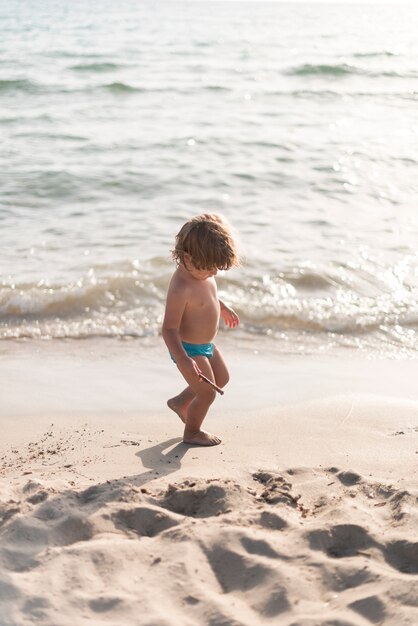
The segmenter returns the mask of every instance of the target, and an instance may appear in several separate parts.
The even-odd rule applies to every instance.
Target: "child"
[[[214,277],[218,270],[226,270],[239,265],[238,253],[228,225],[220,215],[203,214],[193,218],[186,222],[177,235],[175,248],[172,253],[177,265],[169,286],[162,332],[164,340],[173,359],[188,385],[180,394],[168,400],[167,405],[177,414],[185,424],[183,442],[211,447],[222,442],[218,437],[201,429],[202,423],[216,395],[216,391],[199,377],[200,372],[220,387],[224,387],[229,379],[229,373],[221,353],[213,342],[218,329],[220,316],[229,328],[235,328],[239,322],[238,315],[218,298],[216,283]]]

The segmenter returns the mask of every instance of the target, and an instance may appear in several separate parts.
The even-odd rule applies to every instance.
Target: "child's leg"
[[[198,381],[190,381],[190,387],[194,394],[194,398],[191,401],[188,408],[183,440],[187,443],[192,443],[206,446],[219,444],[221,441],[218,437],[200,429],[210,406],[216,397],[216,393],[211,386],[200,380]],[[215,382],[215,379],[211,365],[207,357],[197,356],[194,359],[202,373],[208,378]]]
[[[178,415],[184,423],[186,423],[188,407],[196,395],[190,386],[187,386],[181,393],[167,401],[167,406]],[[213,372],[215,381],[218,386],[222,388],[229,382],[229,373],[222,354],[219,349],[215,346],[213,355],[209,362]]]
[[[189,385],[181,393],[174,397],[169,399],[167,402],[168,407],[176,413],[185,424],[186,421],[188,408],[195,395],[193,391]]]
[[[215,379],[216,385],[222,388],[229,382],[229,373],[225,362],[222,354],[218,348],[214,345],[214,352],[212,358],[210,359],[210,363]]]

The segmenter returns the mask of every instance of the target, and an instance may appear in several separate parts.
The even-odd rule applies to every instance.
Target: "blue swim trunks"
[[[194,344],[185,342],[181,342],[188,356],[192,358],[196,356],[205,356],[210,359],[213,355],[214,351],[214,343]],[[173,361],[176,362],[174,358],[170,355]]]

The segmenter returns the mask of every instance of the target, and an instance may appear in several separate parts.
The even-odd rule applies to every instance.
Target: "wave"
[[[345,63],[337,64],[312,64],[308,63],[288,69],[285,73],[291,76],[317,76],[332,77],[359,76],[366,76],[376,78],[382,77],[403,78],[417,78],[417,71],[402,72],[402,73],[392,70],[380,71],[372,70],[362,67]]]
[[[251,306],[244,313],[244,319],[246,323],[258,328],[260,332],[268,333],[286,330],[309,331],[354,335],[369,333],[387,327],[411,329],[418,328],[418,305],[406,312],[404,302],[400,305],[391,305],[390,297],[374,300],[373,304],[367,299],[352,300],[351,305],[343,306],[332,298],[289,299],[282,306],[260,309]]]
[[[49,49],[49,50],[42,51],[41,56],[45,56],[53,58],[80,58],[84,59],[88,58],[91,59],[95,58],[99,59],[103,58],[103,54],[99,53],[94,53],[90,51],[87,55],[86,52],[78,52],[74,50],[68,51],[70,50],[53,50]]]
[[[89,277],[61,285],[37,284],[24,284],[0,288],[0,339],[26,339],[30,338],[55,339],[62,338],[81,339],[95,337],[142,337],[152,334],[157,334],[161,321],[155,311],[162,310],[167,280],[164,283],[164,290],[158,286],[158,281],[141,280],[136,272],[132,271],[127,275],[118,275],[99,278]]]
[[[21,92],[33,95],[59,95],[66,94],[70,95],[98,93],[105,91],[115,94],[173,94],[189,96],[196,93],[195,89],[188,88],[161,86],[146,87],[134,85],[123,81],[117,81],[93,85],[89,84],[82,87],[70,87],[63,84],[46,84],[38,83],[25,79],[18,79],[14,80],[0,80],[0,96],[16,92]],[[376,98],[382,97],[389,98],[399,98],[411,100],[416,100],[418,94],[415,90],[398,91],[345,91],[329,89],[304,89],[261,91],[258,95],[264,97],[275,97],[309,99],[326,99],[339,98],[343,95],[355,98],[365,97]],[[353,75],[362,75],[371,78],[418,78],[418,72],[401,73],[394,71],[373,72],[368,70],[352,66],[312,65],[308,64],[285,71],[290,76],[308,76],[341,77]],[[233,89],[223,85],[210,84],[206,85],[200,85],[198,89],[201,94],[208,93],[232,93]],[[18,121],[22,118],[14,116],[0,118],[0,123],[5,124]],[[108,70],[91,70],[98,74],[112,71],[110,66]],[[86,74],[89,66],[85,66]],[[102,66],[112,64],[97,64]]]
[[[357,268],[350,276],[346,270],[339,273],[316,271],[312,268],[296,268],[275,276],[251,277],[251,272],[231,281],[226,275],[219,275],[220,296],[227,299],[240,315],[242,332],[250,336],[263,335],[281,340],[284,334],[336,337],[342,342],[379,336],[383,339],[418,351],[418,298],[411,286],[379,284],[373,275]],[[140,337],[159,334],[164,311],[165,296],[172,269],[168,261],[157,259],[148,267],[137,268],[131,264],[121,266],[112,271],[107,266],[93,270],[87,276],[64,284],[28,283],[18,285],[4,284],[0,289],[0,338],[39,338]]]
[[[110,62],[97,62],[95,63],[83,63],[74,65],[70,67],[71,70],[79,72],[96,72],[98,73],[112,71],[125,67],[124,65],[114,63]]]
[[[341,76],[359,73],[359,68],[346,64],[312,64],[308,63],[289,69],[286,73],[290,75],[299,76],[320,75]]]
[[[104,85],[99,86],[98,89],[104,89],[114,93],[140,93],[148,91],[147,89],[133,86],[129,84],[122,82],[112,82],[112,83]]]
[[[343,89],[322,89],[318,88],[312,89],[305,89],[277,90],[261,91],[258,96],[276,98],[289,98],[325,100],[335,99],[339,99],[343,96],[355,99],[360,98],[370,98],[401,99],[416,100],[418,96],[418,91],[411,90],[373,91],[360,91],[347,88],[345,83]]]
[[[88,86],[85,88],[69,88],[62,85],[45,85],[40,83],[36,83],[26,79],[16,79],[14,80],[0,80],[0,95],[10,92],[20,91],[30,94],[77,94],[88,93],[94,91],[107,90],[116,93],[141,93],[147,91],[153,92],[166,91],[168,89],[148,89],[131,85],[123,82],[115,82],[93,86]],[[104,74],[104,68],[102,71]]]
[[[65,319],[82,315],[91,315],[97,312],[111,311],[115,309],[126,311],[138,305],[149,304],[155,305],[164,299],[164,294],[157,281],[142,279],[134,269],[130,274],[100,277],[90,276],[62,285],[55,285],[41,282],[37,284],[5,285],[0,289],[0,321],[4,320],[35,319],[40,320],[53,317]]]
[[[233,90],[232,88],[224,85],[210,84],[206,85],[202,85],[201,89],[212,92],[232,92]]]
[[[17,138],[30,138],[58,140],[72,141],[79,142],[83,142],[88,141],[88,137],[84,136],[50,132],[46,131],[29,131],[25,132],[19,132],[12,135]]]
[[[0,82],[0,93],[4,93],[16,91],[22,91],[30,93],[34,93],[39,89],[38,85],[29,80],[25,79],[2,79]]]
[[[355,58],[365,58],[386,57],[394,57],[399,56],[400,53],[387,50],[382,50],[384,51],[376,51],[362,52],[354,53],[352,56]]]

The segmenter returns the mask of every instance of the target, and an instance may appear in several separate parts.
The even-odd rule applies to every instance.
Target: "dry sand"
[[[178,387],[179,379],[161,348],[151,345],[139,358],[134,345],[118,348],[89,343],[81,349],[70,344],[40,347],[29,354],[25,346],[12,346],[2,353],[0,423],[3,435],[0,447],[0,626],[77,626],[92,625],[191,626],[256,626],[261,623],[282,626],[414,625],[418,624],[418,525],[416,484],[418,423],[417,363],[263,356],[244,351],[230,359],[233,378],[225,396],[218,399],[205,425],[223,438],[223,444],[212,449],[187,446],[181,442],[181,422],[163,403]]]

